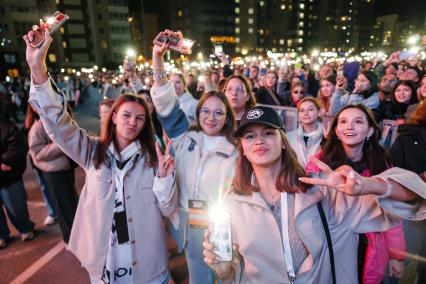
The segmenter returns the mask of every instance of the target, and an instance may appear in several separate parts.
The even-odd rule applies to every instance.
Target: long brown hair
[[[244,85],[246,89],[247,94],[249,98],[245,105],[246,107],[246,109],[254,107],[256,104],[256,100],[254,94],[253,94],[249,83],[245,77],[241,75],[230,75],[226,80],[225,84],[223,88],[223,91],[224,93],[230,80],[235,79],[233,78],[240,80]]]
[[[157,164],[157,158],[155,150],[154,137],[154,132],[147,104],[145,102],[142,98],[131,94],[124,94],[115,101],[107,118],[101,126],[100,136],[99,141],[94,153],[93,161],[95,168],[99,169],[102,164],[109,164],[109,160],[107,155],[107,151],[110,144],[113,143],[116,149],[118,148],[115,139],[115,126],[112,120],[113,114],[118,111],[121,105],[127,102],[133,102],[141,105],[144,109],[146,115],[145,118],[145,124],[135,140],[139,140],[142,150],[142,157],[144,157],[148,167],[155,167]]]
[[[318,95],[318,99],[322,108],[326,111],[324,112],[328,112],[330,107],[330,100],[331,96],[329,97],[325,97],[322,92],[321,89],[321,82],[323,81],[327,81],[333,84],[334,87],[336,84],[336,76],[333,74],[319,80],[321,81],[320,82],[320,87]],[[333,95],[332,93],[331,95]]]
[[[307,185],[302,183],[297,179],[307,175],[304,169],[300,164],[294,151],[285,137],[284,131],[280,129],[279,131],[284,149],[282,149],[281,160],[281,170],[276,183],[277,190],[281,192],[290,192],[294,193],[298,191],[305,192],[310,187]],[[235,193],[242,195],[249,195],[254,192],[258,192],[260,189],[251,183],[251,178],[254,171],[252,165],[243,152],[241,139],[240,138],[237,147],[239,155],[232,185]]]
[[[195,125],[191,126],[189,130],[198,131],[203,131],[203,130],[199,122],[199,117],[200,111],[205,101],[211,97],[215,97],[224,103],[226,111],[226,116],[225,123],[221,131],[221,133],[231,144],[236,145],[237,143],[234,134],[236,126],[235,118],[232,107],[229,102],[225,94],[221,92],[214,91],[210,91],[202,95],[198,102],[196,109],[196,120]]]
[[[373,175],[381,173],[389,167],[389,163],[384,148],[379,143],[381,132],[379,127],[375,120],[372,112],[369,108],[362,104],[358,104],[354,105],[348,105],[339,111],[332,122],[326,143],[321,153],[320,159],[330,167],[330,168],[335,169],[340,166],[346,164],[348,159],[344,149],[342,143],[338,138],[335,130],[337,126],[339,117],[342,112],[347,109],[354,108],[361,110],[366,115],[369,126],[373,128],[373,134],[367,139],[364,142],[362,151],[363,155],[362,159],[366,162],[367,167]]]

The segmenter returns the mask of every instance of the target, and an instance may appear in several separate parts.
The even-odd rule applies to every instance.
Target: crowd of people
[[[6,248],[10,234],[5,213],[24,241],[34,239],[34,225],[29,216],[23,179],[27,153],[37,174],[47,210],[45,225],[53,225],[58,219],[64,242],[88,272],[92,283],[174,283],[168,269],[166,232],[171,234],[186,257],[190,283],[376,283],[398,281],[404,273],[407,248],[405,231],[414,223],[425,220],[426,176],[426,64],[415,56],[404,61],[396,51],[380,62],[326,62],[316,70],[312,64],[297,65],[286,62],[276,68],[266,68],[257,61],[245,66],[233,64],[225,54],[218,54],[219,66],[198,74],[191,71],[170,69],[164,55],[169,49],[169,42],[153,46],[151,66],[136,67],[132,58],[126,57],[117,72],[102,70],[69,76],[49,75],[45,60],[52,39],[49,35],[40,48],[30,47],[35,33],[30,32],[23,37],[27,45],[26,58],[32,75],[25,79],[13,79],[0,87],[0,205],[0,248]],[[218,203],[231,214],[232,256],[231,261],[220,261],[209,228],[209,208]],[[89,85],[97,89],[102,101],[99,106],[100,131],[90,136],[74,122],[72,109],[86,99]],[[75,189],[74,167],[80,167],[86,172],[86,182],[79,196]],[[426,263],[417,261],[417,284],[426,282]],[[289,112],[297,113],[298,119],[294,125],[287,124]],[[413,254],[426,256],[426,244]],[[166,30],[164,35],[179,37],[183,35]],[[21,130],[17,126],[25,119]]]

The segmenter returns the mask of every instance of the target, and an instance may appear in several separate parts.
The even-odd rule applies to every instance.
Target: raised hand
[[[47,29],[45,29],[45,36],[46,38],[40,47],[34,47],[30,44],[34,41],[35,35],[35,31],[38,27],[34,25],[33,29],[23,36],[23,38],[26,44],[26,59],[31,71],[31,75],[33,80],[35,84],[40,84],[48,80],[48,76],[47,72],[46,61],[47,53],[53,39],[50,35]]]
[[[363,192],[364,177],[361,176],[353,170],[350,166],[344,165],[338,168],[334,171],[327,165],[321,161],[314,157],[311,160],[321,171],[325,176],[324,178],[318,178],[300,177],[299,180],[307,184],[328,186],[328,187],[352,196],[357,196],[367,194],[366,192]]]
[[[233,257],[232,261],[218,261],[218,255],[213,252],[214,246],[209,240],[210,235],[210,231],[206,230],[204,237],[203,248],[204,262],[220,277],[229,274],[232,268],[232,264],[234,261],[238,261],[238,245],[233,243]]]
[[[159,142],[156,142],[156,151],[158,159],[159,167],[158,176],[160,177],[164,177],[169,175],[173,172],[175,164],[174,158],[170,155],[170,151],[172,143],[172,140],[169,140],[166,146],[165,152],[163,155]]]

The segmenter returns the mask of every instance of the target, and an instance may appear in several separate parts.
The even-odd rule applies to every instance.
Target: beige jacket
[[[63,94],[55,91],[52,87],[58,88],[49,81],[39,85],[31,85],[30,94],[30,102],[36,109],[49,136],[64,152],[84,169],[86,173],[86,181],[80,196],[79,202],[72,229],[69,243],[67,248],[74,253],[92,277],[101,278],[107,255],[109,236],[110,236],[114,209],[115,183],[110,166],[102,165],[99,169],[95,169],[92,161],[95,149],[97,145],[97,140],[87,135],[85,131],[79,128],[66,112],[66,99]],[[129,236],[132,251],[133,273],[133,283],[145,283],[168,270],[168,257],[166,243],[166,235],[162,218],[169,215],[175,210],[177,203],[177,195],[174,185],[174,181],[166,178],[155,180],[157,186],[153,186],[155,174],[155,169],[147,167],[144,158],[140,154],[135,160],[133,168],[129,170],[124,180],[124,194]],[[162,181],[166,183],[165,188],[172,188],[169,195],[160,197],[159,189]]]
[[[58,171],[67,170],[71,168],[70,164],[69,159],[62,151],[58,145],[52,142],[43,127],[41,120],[37,120],[33,125],[30,130],[28,135],[29,151],[33,162],[36,167],[45,172],[53,172]]]
[[[357,261],[358,233],[377,231],[384,231],[397,224],[399,220],[397,216],[412,220],[421,220],[426,218],[426,204],[424,200],[413,205],[394,201],[388,199],[380,200],[371,195],[360,197],[351,197],[327,188],[314,187],[304,194],[296,194],[295,205],[295,213],[297,232],[307,248],[310,254],[296,273],[295,283],[303,283],[328,284],[332,282],[329,254],[326,238],[321,220],[316,204],[322,200],[324,209],[328,222],[334,250],[337,283],[358,283],[357,274]],[[242,261],[233,264],[236,274],[235,283],[266,283],[270,284],[289,283],[285,266],[283,248],[279,229],[274,217],[266,203],[259,193],[255,193],[250,196],[244,196],[231,193],[226,197],[226,203],[231,212],[232,220],[232,232],[233,242],[239,244],[239,251],[242,257]],[[414,173],[397,168],[391,168],[377,177],[388,177],[411,189],[422,197],[426,199],[426,184]]]

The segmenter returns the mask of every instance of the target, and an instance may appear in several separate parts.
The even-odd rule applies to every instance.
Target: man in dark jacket
[[[21,234],[21,239],[25,241],[34,238],[34,223],[30,220],[26,202],[27,198],[22,178],[24,172],[26,167],[26,157],[28,149],[27,141],[23,133],[13,124],[8,121],[3,112],[2,102],[0,100],[0,249],[6,247],[10,232],[7,225],[6,216],[3,207],[6,211],[10,221]]]

